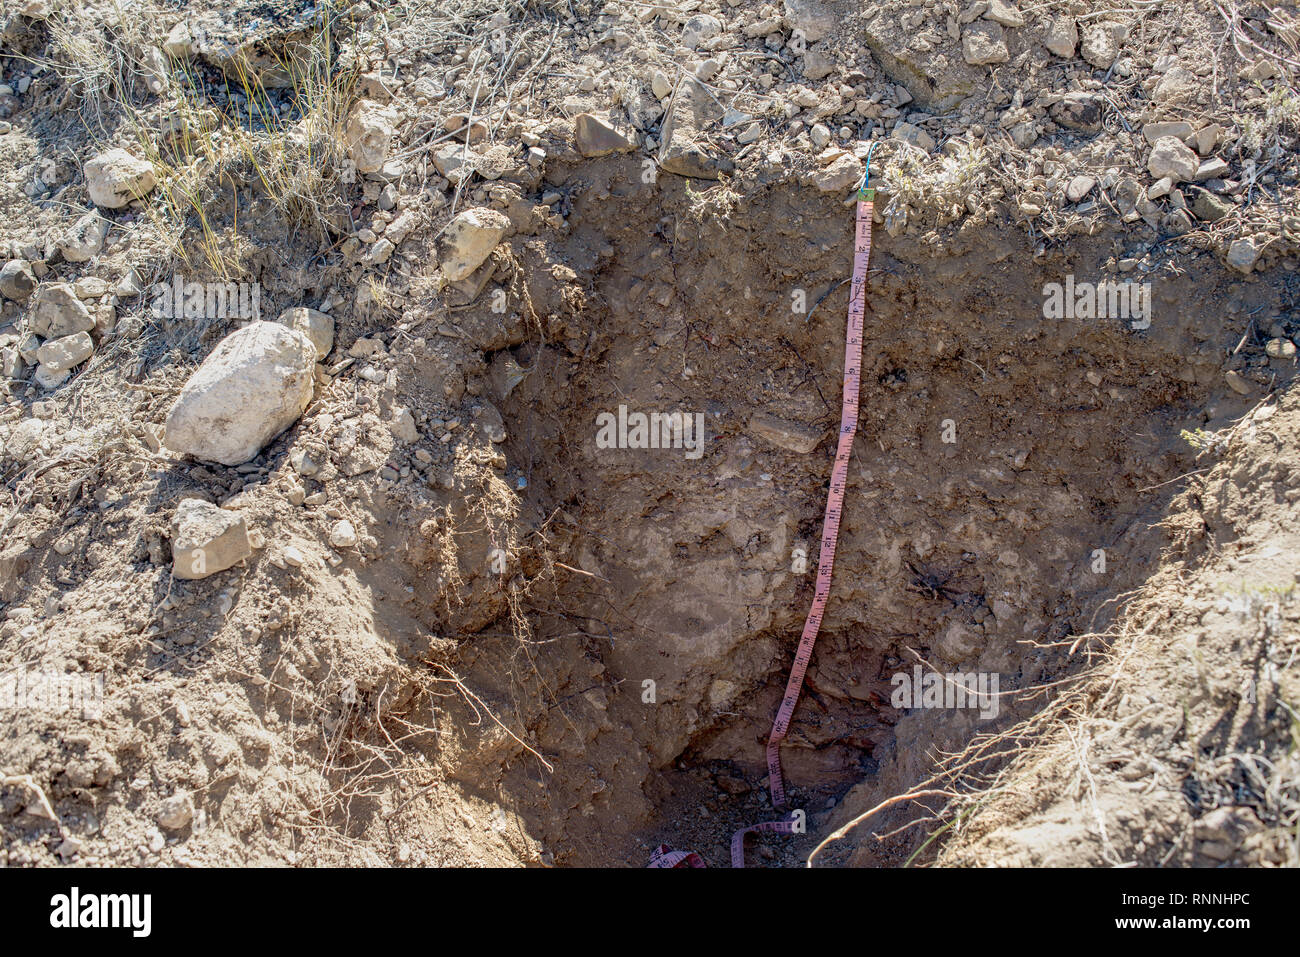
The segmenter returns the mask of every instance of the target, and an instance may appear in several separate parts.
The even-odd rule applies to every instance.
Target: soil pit
[[[244,468],[165,462],[150,453],[135,423],[160,422],[186,373],[175,352],[199,356],[230,328],[164,324],[129,368],[114,456],[51,460],[0,568],[4,598],[47,610],[11,609],[7,629],[35,628],[41,660],[112,676],[102,725],[68,719],[52,738],[46,717],[17,715],[8,740],[17,768],[46,783],[61,819],[96,835],[111,859],[323,863],[644,865],[657,843],[692,849],[721,866],[734,829],[771,818],[763,749],[812,595],[839,411],[854,207],[784,176],[704,186],[666,174],[647,182],[641,162],[615,157],[551,167],[535,192],[559,191],[566,216],[541,224],[531,199],[505,206],[516,229],[471,280],[444,291],[423,275],[401,290],[401,322],[379,298],[340,321],[335,337],[359,367],[330,377],[302,420]],[[1270,322],[1292,336],[1284,283],[1231,280],[1208,256],[1125,278],[1123,241],[1109,232],[1043,248],[1014,226],[897,237],[879,225],[869,279],[859,429],[850,467],[830,604],[782,759],[793,806],[807,813],[807,835],[751,839],[750,862],[796,866],[843,817],[923,782],[942,758],[1037,711],[1096,654],[1124,599],[1161,569],[1171,518],[1201,535],[1207,520],[1177,497],[1207,435],[1229,427],[1290,373],[1258,341]],[[167,567],[168,518],[179,499],[196,495],[241,511],[267,541],[244,567],[201,582],[172,581]],[[1119,319],[1045,318],[1045,289],[1072,276],[1076,284],[1130,278],[1150,284],[1150,327]],[[997,711],[897,706],[895,678],[917,670],[997,677]],[[687,414],[705,427],[700,448],[601,447],[601,421],[624,414]],[[891,837],[859,846],[853,863],[897,865],[931,843],[910,802],[872,826]],[[301,303],[308,295],[300,271],[276,272],[266,260],[263,310]],[[40,821],[24,824],[9,861],[46,860],[62,837]],[[173,818],[163,800],[195,808],[184,846],[171,849],[153,822]],[[92,401],[73,410],[73,429],[118,429]],[[334,550],[329,529],[346,518],[359,532],[355,548]],[[12,786],[3,805],[16,816],[29,798]],[[310,294],[320,299],[345,276],[329,275]]]
[[[515,240],[516,283],[504,283],[512,300],[526,292],[539,312],[560,296],[570,308],[562,322],[548,312],[541,335],[484,354],[508,436],[503,451],[525,485],[518,520],[522,573],[508,589],[515,627],[493,626],[456,646],[454,667],[464,682],[528,732],[531,748],[498,733],[464,745],[450,773],[470,789],[495,794],[552,863],[640,865],[657,842],[692,848],[719,866],[735,828],[770,818],[763,748],[811,598],[839,410],[854,209],[804,187],[759,184],[744,195],[668,177],[648,188],[633,162],[609,160],[551,174],[552,185],[575,194],[569,231],[559,240]],[[863,781],[880,798],[918,783],[941,755],[1032,713],[1079,661],[1075,637],[1099,631],[1158,564],[1165,537],[1158,526],[1196,453],[1180,433],[1225,426],[1255,403],[1223,387],[1223,358],[1246,329],[1246,316],[1277,305],[1269,286],[1233,284],[1217,265],[1128,277],[1115,274],[1117,242],[1107,235],[1037,252],[1018,230],[963,231],[950,243],[894,239],[878,225],[869,282],[861,406],[829,608],[783,758],[792,805],[808,812],[808,838],[752,838],[751,860],[799,864],[844,792]],[[1131,320],[1044,318],[1045,288],[1072,275],[1076,283],[1131,280],[1150,284],[1151,326],[1136,331]],[[679,449],[597,448],[598,416],[626,412],[701,413],[707,432],[702,456]],[[996,674],[1000,692],[996,718],[969,709],[893,707],[894,675],[928,671]],[[452,317],[474,339],[501,323],[486,295]],[[900,862],[918,848],[924,828],[882,843],[868,863]]]

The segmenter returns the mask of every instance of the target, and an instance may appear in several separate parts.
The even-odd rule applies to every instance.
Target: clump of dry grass
[[[218,237],[206,211],[222,189],[233,194],[249,183],[285,216],[291,228],[305,230],[322,241],[347,224],[343,177],[345,155],[342,132],[347,112],[356,97],[357,65],[340,62],[332,21],[324,20],[309,42],[286,47],[276,62],[293,82],[286,112],[245,57],[236,58],[231,69],[238,96],[230,98],[224,110],[211,107],[190,64],[174,63],[177,90],[169,123],[170,143],[161,142],[143,123],[133,123],[141,149],[162,173],[159,178],[162,201],[157,212],[160,224],[181,224],[193,217],[201,234],[198,253],[214,273],[226,277],[235,267],[221,252],[229,246]],[[177,253],[188,263],[193,257],[182,248]]]
[[[271,90],[243,47],[234,51],[225,78],[227,95],[221,105],[210,96],[203,66],[194,61],[168,58],[161,52],[162,12],[148,0],[122,5],[115,0],[103,9],[68,6],[49,19],[50,55],[45,64],[65,81],[68,97],[76,101],[93,141],[100,147],[128,142],[130,150],[153,163],[159,186],[145,207],[145,215],[172,254],[191,269],[200,264],[222,279],[239,273],[240,254],[235,227],[218,227],[215,212],[250,184],[284,215],[292,228],[308,231],[322,241],[348,225],[343,190],[345,117],[357,95],[358,63],[343,54],[341,19],[327,8],[310,28],[306,40],[285,44],[275,55],[274,72],[289,79],[288,91]]]
[[[40,62],[63,79],[67,87],[67,97],[77,102],[87,126],[102,134],[125,103],[133,107],[149,96],[153,70],[147,58],[154,47],[151,35],[159,22],[161,9],[149,0],[138,0],[124,4],[112,0],[97,7],[80,4],[68,4],[56,11],[45,21],[50,37],[49,58]]]

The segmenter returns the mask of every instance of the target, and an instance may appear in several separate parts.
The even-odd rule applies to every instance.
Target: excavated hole
[[[853,209],[807,188],[775,184],[740,197],[665,176],[652,195],[634,164],[614,159],[585,165],[568,232],[561,240],[515,240],[514,251],[527,274],[570,279],[585,290],[587,308],[560,333],[483,358],[531,370],[503,402],[507,457],[527,478],[524,507],[546,538],[524,536],[527,572],[546,566],[555,576],[522,602],[532,644],[499,622],[460,646],[456,663],[466,681],[525,728],[555,771],[500,736],[457,759],[454,777],[505,802],[559,864],[642,864],[654,843],[693,848],[722,865],[733,828],[771,818],[762,750],[810,602],[839,411],[848,285]],[[939,244],[889,236],[878,226],[869,287],[861,405],[830,606],[782,761],[795,805],[809,811],[809,837],[758,839],[757,860],[799,863],[845,791],[860,783],[877,800],[923,780],[939,753],[959,750],[976,733],[1009,725],[1043,703],[1013,693],[1057,680],[1080,665],[1065,652],[1073,637],[1104,628],[1125,594],[1151,575],[1165,539],[1157,524],[1195,456],[1180,430],[1223,427],[1248,406],[1220,388],[1222,357],[1242,330],[1209,305],[1234,297],[1248,314],[1251,290],[1232,289],[1218,268],[1152,277],[1152,328],[1137,333],[1115,319],[1045,320],[1042,288],[1072,272],[1080,283],[1105,278],[1112,241],[1085,237],[1035,260],[1022,233],[990,230]],[[943,671],[997,673],[1003,695],[999,717],[985,722],[970,710],[892,708],[890,677],[923,661]],[[708,425],[705,453],[695,460],[680,450],[596,449],[597,416],[625,405],[630,412],[702,412]],[[751,420],[762,413],[824,434],[813,452],[793,452],[764,439]],[[901,861],[927,834],[921,827],[881,845],[879,862]],[[459,321],[490,320],[487,296]],[[551,185],[573,187],[572,174],[558,173]],[[1094,571],[1097,549],[1105,549],[1105,573]],[[812,315],[791,309],[801,294]]]

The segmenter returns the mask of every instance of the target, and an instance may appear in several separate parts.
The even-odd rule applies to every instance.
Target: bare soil
[[[160,427],[185,380],[237,320],[160,318],[144,296],[111,295],[116,330],[96,335],[95,357],[54,390],[13,375],[0,416],[5,501],[0,508],[0,670],[104,677],[104,701],[93,711],[0,706],[0,863],[114,865],[640,866],[665,841],[724,866],[734,830],[771,817],[763,749],[810,601],[837,426],[853,229],[852,188],[820,188],[819,176],[870,141],[878,199],[860,409],[830,605],[782,763],[807,834],[752,839],[750,861],[768,866],[1267,866],[1296,864],[1300,414],[1293,357],[1268,344],[1300,335],[1296,298],[1294,35],[1258,39],[1279,72],[1254,87],[1240,79],[1263,8],[1235,27],[1214,4],[1170,3],[1158,15],[1051,3],[1007,30],[1009,61],[991,68],[962,59],[963,11],[955,5],[709,4],[680,5],[426,4],[405,13],[363,3],[337,15],[343,51],[363,60],[345,99],[374,96],[395,106],[394,170],[358,174],[334,138],[325,153],[258,127],[280,160],[238,153],[213,167],[180,148],[155,160],[166,182],[199,184],[178,219],[159,193],[114,212],[102,253],[71,263],[52,241],[90,206],[79,155],[138,142],[128,116],[161,125],[177,94],[74,71],[57,25],[109,36],[138,84],[142,52],[183,18],[279,50],[321,33],[314,8],[238,6],[224,21],[198,3],[95,27],[65,9],[4,15],[0,143],[1,258],[40,263],[40,280],[223,278],[260,282],[264,319],[305,304],[334,316],[334,344],[305,415],[248,463],[232,468],[174,456]],[[1229,216],[1204,223],[1149,190],[1143,122],[1222,122]],[[714,55],[710,94],[762,127],[746,144],[720,113],[695,134],[718,179],[668,173],[654,70],[675,84]],[[255,542],[247,561],[197,582],[171,576],[170,517],[191,496],[243,513]],[[1113,318],[1045,318],[1045,288],[1069,277],[1150,284],[1150,328]],[[704,450],[598,448],[597,417],[617,410],[701,413]],[[999,712],[894,706],[894,675],[922,671],[997,674]],[[486,263],[460,284],[439,276],[441,233],[456,209],[498,208],[511,224]],[[1041,40],[1051,16],[1102,12],[1127,26],[1128,45],[1108,69],[1048,53]],[[457,111],[484,122],[477,171],[458,185],[431,160]],[[636,146],[599,157],[577,149],[574,116],[589,110],[632,132]],[[1054,95],[1068,87],[1110,98],[1095,131],[1057,124]],[[239,110],[228,77],[197,53],[192,68],[211,110]],[[1163,105],[1153,87],[1176,66],[1214,65],[1196,93]],[[419,226],[377,263],[375,216],[411,210]],[[682,27],[700,12],[718,17],[735,44],[687,50]],[[791,29],[812,8],[838,26],[802,47]],[[30,302],[4,301],[6,348],[26,333]],[[764,416],[816,438],[810,452],[772,441]],[[896,123],[914,123],[943,145],[917,151],[900,140]],[[1092,200],[1065,200],[1072,177],[1096,176]],[[355,547],[331,546],[330,531],[345,519],[360,533]],[[1243,237],[1262,250],[1247,270],[1229,264]],[[300,173],[302,192],[284,192],[266,169]],[[772,15],[785,25],[749,36],[745,28]],[[272,92],[292,120],[301,102]]]

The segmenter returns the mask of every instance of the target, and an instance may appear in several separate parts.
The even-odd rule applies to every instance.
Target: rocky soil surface
[[[838,410],[854,197],[870,158],[876,222],[859,428],[830,609],[783,759],[809,833],[757,841],[752,859],[767,864],[1295,865],[1299,801],[1295,584],[1300,418],[1296,402],[1300,19],[1289,4],[843,1],[293,3],[15,0],[0,12],[0,860],[13,866],[169,864],[639,865],[665,840],[722,865],[732,830],[770,817],[762,749],[811,595]],[[999,714],[897,705],[892,678],[913,668],[1001,677]],[[597,423],[628,410],[661,413],[670,439],[701,422],[698,448],[607,447]],[[1050,288],[1146,288],[1146,310],[1129,316],[1046,306]]]

